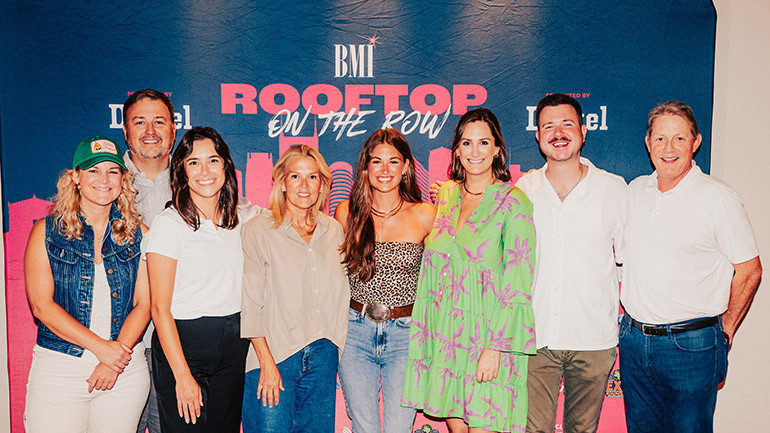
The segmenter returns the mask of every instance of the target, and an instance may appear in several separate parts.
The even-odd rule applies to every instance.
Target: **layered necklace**
[[[396,215],[401,209],[403,205],[403,199],[399,198],[398,204],[393,208],[387,211],[383,211],[376,209],[373,205],[371,208],[372,215],[377,217],[383,219],[383,222],[394,215]]]

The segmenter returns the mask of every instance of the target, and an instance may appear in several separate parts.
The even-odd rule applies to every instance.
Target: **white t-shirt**
[[[156,217],[151,228],[144,238],[145,253],[156,253],[177,260],[171,307],[172,316],[176,319],[193,319],[205,316],[220,317],[240,312],[243,268],[243,253],[241,245],[241,226],[257,212],[252,206],[239,206],[239,225],[230,231],[216,226],[209,220],[201,219],[200,227],[196,232],[187,224],[173,207],[167,208]]]
[[[620,177],[597,168],[585,157],[580,162],[588,167],[587,173],[562,203],[545,174],[547,165],[520,178],[516,185],[523,190],[534,206],[534,219],[537,237],[535,273],[533,287],[533,305],[538,348],[547,347],[554,350],[600,350],[616,346],[618,339],[617,323],[619,300],[619,289],[613,248],[622,238],[621,209],[626,190],[625,181]]]
[[[742,203],[734,190],[722,182],[706,174],[693,162],[692,170],[672,189],[662,194],[658,188],[657,173],[637,178],[629,186],[626,209],[624,266],[621,298],[624,309],[635,319],[645,323],[662,324],[719,315],[726,311],[735,264],[743,263],[758,256],[758,250],[749,221]]]

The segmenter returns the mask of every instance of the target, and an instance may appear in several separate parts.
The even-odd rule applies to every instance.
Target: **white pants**
[[[97,359],[88,351],[80,358],[43,348],[36,345],[33,350],[33,357],[27,386],[26,405],[24,417],[24,424],[26,433],[99,433],[103,432],[118,433],[135,433],[142,410],[147,400],[150,380],[142,342],[134,348],[131,361],[119,376],[112,390],[102,391],[94,390],[89,394],[87,380],[98,363]]]

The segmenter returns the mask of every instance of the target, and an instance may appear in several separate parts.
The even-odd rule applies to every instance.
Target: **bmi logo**
[[[348,77],[356,78],[365,77],[369,78],[373,77],[374,48],[378,42],[379,37],[376,33],[372,37],[358,36],[368,41],[368,44],[334,44],[334,50],[335,78]]]

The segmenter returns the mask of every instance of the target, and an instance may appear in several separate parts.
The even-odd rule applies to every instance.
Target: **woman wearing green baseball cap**
[[[89,431],[134,432],[149,391],[149,376],[141,338],[150,318],[150,304],[146,265],[140,258],[140,242],[147,227],[141,223],[141,216],[135,206],[136,191],[132,185],[133,177],[125,168],[119,144],[104,137],[91,137],[81,142],[75,151],[72,168],[61,172],[51,214],[35,224],[31,232],[25,255],[25,279],[29,303],[38,323],[37,339],[28,383],[25,416],[25,432],[72,432]]]

